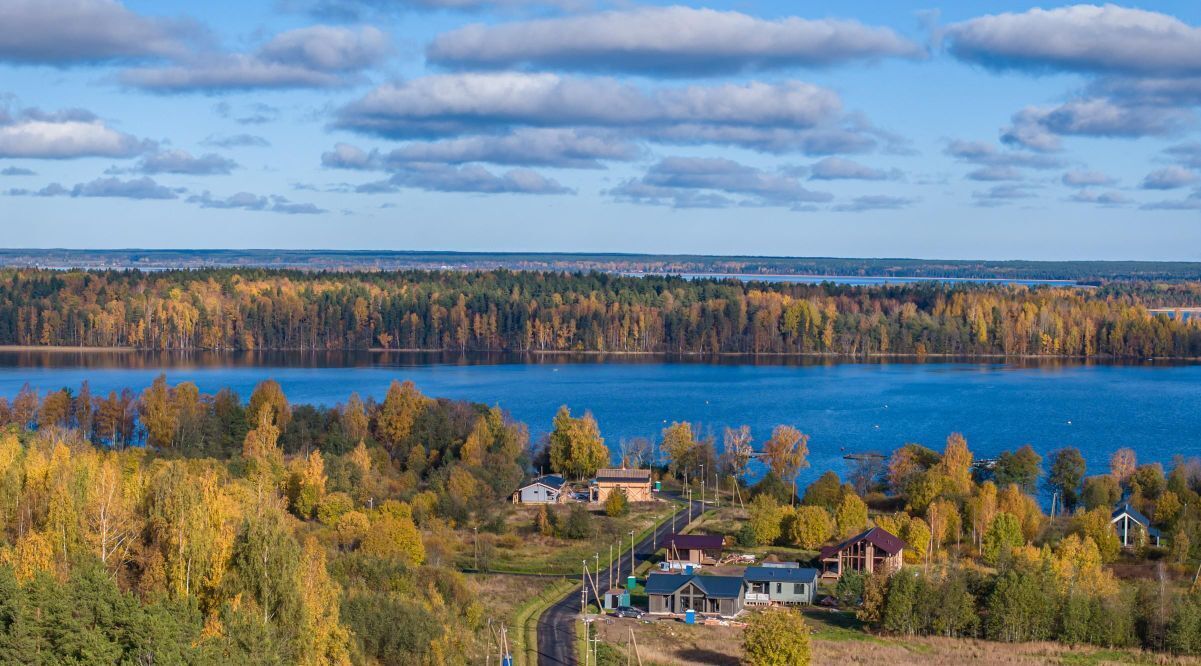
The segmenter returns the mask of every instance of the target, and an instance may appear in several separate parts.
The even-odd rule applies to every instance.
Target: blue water
[[[319,358],[282,355],[260,357],[211,355],[185,358],[136,354],[0,354],[0,395],[12,396],[27,382],[39,389],[75,388],[86,378],[95,394],[128,386],[139,391],[165,370],[170,382],[192,380],[206,393],[229,386],[246,398],[256,383],[266,378],[278,379],[291,401],[336,405],[353,391],[381,398],[392,379],[413,380],[424,393],[499,405],[529,425],[534,438],[546,432],[559,405],[593,411],[610,446],[629,436],[655,437],[672,420],[689,420],[720,438],[723,426],[750,425],[757,442],[765,440],[774,424],[791,423],[810,435],[811,467],[802,481],[829,469],[844,470],[844,453],[887,450],[915,441],[940,450],[948,433],[962,432],[979,458],[1029,443],[1043,455],[1063,445],[1081,448],[1093,473],[1106,471],[1110,454],[1119,447],[1132,446],[1141,460],[1169,463],[1174,455],[1201,456],[1201,365],[1087,365],[1067,363],[1027,366],[992,363],[837,363],[761,364],[673,362],[661,359],[537,358],[534,362],[473,358],[448,362],[437,357],[378,354],[340,355]]]

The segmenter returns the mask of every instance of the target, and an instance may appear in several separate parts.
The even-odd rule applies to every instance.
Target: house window
[[[776,583],[776,593],[778,594],[782,593],[782,584],[780,583]]]
[[[794,586],[794,594],[802,596],[806,594],[806,588],[805,584],[797,583]]]

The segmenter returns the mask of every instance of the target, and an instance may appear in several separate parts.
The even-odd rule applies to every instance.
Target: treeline
[[[496,271],[473,272],[317,273],[257,270],[202,270],[145,274],[136,272],[7,271],[0,272],[0,344],[231,350],[341,350],[370,349],[784,354],[1043,355],[1132,358],[1201,356],[1201,318],[1180,321],[1147,313],[1144,291],[1119,288],[1093,291],[1070,288],[931,284],[873,287],[761,283],[657,277],[631,278],[602,273],[579,274]],[[1197,304],[1185,286],[1176,304]]]
[[[487,521],[517,484],[528,462],[526,430],[497,411],[479,405],[426,398],[410,384],[395,384],[381,403],[351,399],[335,408],[290,405],[275,382],[263,382],[245,403],[229,391],[204,396],[188,383],[170,386],[162,377],[138,396],[128,391],[94,399],[85,388],[39,396],[28,389],[5,406],[0,427],[0,663],[379,664],[458,664],[476,661],[487,640],[487,613],[474,583],[449,567],[457,553],[441,535],[458,525]]]

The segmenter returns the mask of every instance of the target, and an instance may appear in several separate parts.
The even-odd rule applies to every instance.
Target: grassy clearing
[[[499,534],[479,532],[478,552],[473,530],[462,529],[453,532],[453,550],[456,566],[469,571],[476,567],[477,555],[480,570],[495,572],[578,575],[585,559],[593,566],[599,553],[601,566],[608,566],[611,545],[615,556],[629,546],[629,532],[634,531],[636,540],[648,535],[653,527],[669,517],[676,505],[668,501],[632,505],[628,515],[612,519],[597,509],[592,512],[594,534],[593,538],[577,540],[545,536],[537,532],[535,523],[539,508],[527,506],[510,507],[504,523],[504,531]],[[566,507],[557,507],[561,521],[566,519]]]

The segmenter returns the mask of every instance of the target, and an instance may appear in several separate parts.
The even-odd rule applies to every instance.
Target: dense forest
[[[1099,289],[936,283],[897,286],[863,287],[649,277],[631,278],[604,273],[411,271],[388,273],[319,273],[295,271],[213,269],[154,273],[9,270],[0,272],[0,344],[173,349],[384,349],[694,353],[875,355],[1051,355],[1124,358],[1201,357],[1201,318],[1149,313],[1148,307],[1196,306],[1201,300],[1201,284],[1191,283],[1164,285],[1119,283]]]
[[[0,408],[0,663],[257,664],[464,664],[482,655],[488,617],[474,582],[449,566],[453,554],[437,535],[471,518],[484,525],[522,476],[528,449],[525,428],[482,406],[423,397],[412,385],[394,385],[384,402],[360,401],[355,395],[337,409],[290,405],[276,383],[264,381],[245,404],[229,391],[204,396],[189,382],[170,387],[162,377],[138,396],[128,392],[93,397],[86,387],[37,395],[27,389]]]

